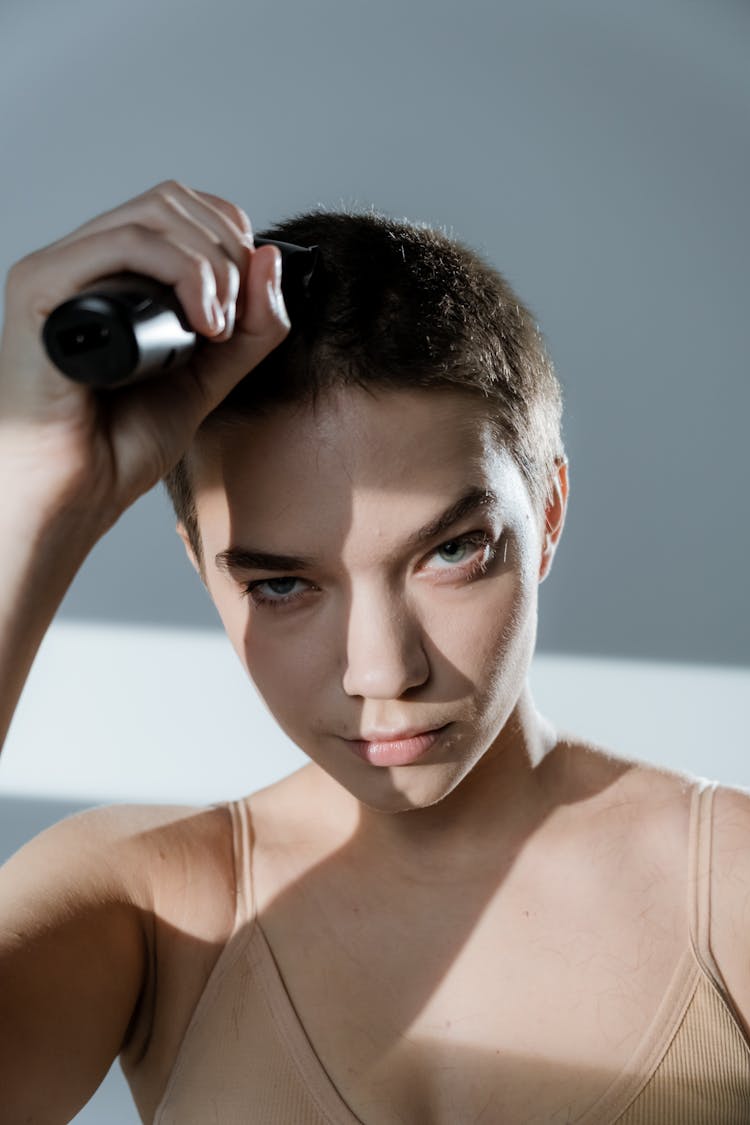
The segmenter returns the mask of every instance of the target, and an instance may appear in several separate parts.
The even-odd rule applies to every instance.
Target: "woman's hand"
[[[96,507],[106,529],[141,495],[155,485],[181,458],[202,421],[246,374],[283,340],[290,328],[280,289],[280,252],[271,245],[254,250],[249,219],[239,207],[214,195],[167,181],[81,226],[71,234],[21,259],[10,271],[6,285],[4,330],[0,342],[0,459],[13,466],[32,497],[42,495],[62,504],[83,501]],[[42,342],[42,325],[53,308],[102,277],[128,270],[150,276],[173,287],[193,330],[210,343],[198,347],[188,363],[168,375],[103,392],[72,382],[50,363]]]

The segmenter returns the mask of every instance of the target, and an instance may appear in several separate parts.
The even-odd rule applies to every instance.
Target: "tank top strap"
[[[710,940],[711,906],[712,838],[714,795],[719,782],[700,777],[693,786],[690,812],[688,901],[690,936],[695,956],[708,976],[712,979],[721,993],[727,998],[728,989],[712,953]]]
[[[255,903],[252,873],[252,854],[254,839],[251,816],[246,798],[227,802],[232,822],[233,849],[235,872],[235,892],[236,898],[233,934],[247,926],[251,930],[249,924],[255,920]]]

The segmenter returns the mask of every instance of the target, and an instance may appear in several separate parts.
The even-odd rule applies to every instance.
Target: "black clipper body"
[[[61,373],[74,381],[100,389],[115,388],[159,375],[184,363],[191,357],[200,338],[189,325],[172,288],[151,278],[135,273],[124,272],[98,281],[52,311],[43,325],[42,336],[48,356]],[[317,260],[317,247],[306,248],[270,239],[255,238],[255,246],[277,245],[282,255],[282,292],[292,323],[295,309],[304,298]]]

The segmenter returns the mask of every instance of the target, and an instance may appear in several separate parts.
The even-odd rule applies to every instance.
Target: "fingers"
[[[174,180],[167,180],[86,222],[66,236],[55,242],[50,246],[63,246],[86,234],[117,225],[132,213],[142,215],[144,206],[149,208],[154,200],[175,201],[185,210],[194,212],[195,218],[218,235],[221,242],[231,249],[233,240],[244,240],[247,235],[252,235],[252,227],[246,214],[240,207],[211,193],[194,191]]]
[[[247,307],[238,327],[243,331],[251,335],[262,334],[268,331],[269,325],[273,326],[274,333],[281,324],[284,336],[291,326],[281,291],[282,265],[281,253],[276,246],[262,246],[254,253],[253,268],[249,274]]]
[[[145,485],[139,485],[140,491],[152,485],[172,468],[206,416],[219,405],[234,387],[258,365],[287,336],[289,325],[280,291],[280,252],[275,246],[260,247],[254,255],[248,281],[248,306],[246,314],[238,323],[232,339],[217,348],[203,348],[200,356],[181,369],[162,378],[123,388],[117,394],[117,414],[112,420],[112,439],[118,448],[129,450],[128,434],[149,432],[151,446],[159,452],[154,462],[157,466]]]
[[[288,333],[290,325],[280,290],[281,254],[273,245],[254,249],[250,221],[241,208],[210,193],[192,191],[170,180],[81,226],[70,235],[16,263],[7,300],[16,320],[33,317],[28,326],[37,336],[39,323],[60,303],[105,276],[128,270],[150,276],[173,289],[193,330],[210,341],[224,344],[215,364],[205,348],[196,367],[198,384],[215,379],[219,394],[225,379],[236,379],[250,369]]]
[[[232,339],[215,350],[211,348],[204,351],[200,364],[194,364],[192,372],[194,397],[191,404],[185,399],[185,409],[195,411],[196,425],[223,400],[232,388],[251,371],[282,341],[289,331],[290,325],[280,290],[281,270],[281,253],[275,246],[258,248],[254,256],[248,279],[247,311],[237,325]]]
[[[161,234],[169,241],[202,258],[210,265],[214,278],[213,293],[222,309],[226,327],[219,330],[218,339],[228,339],[231,334],[238,306],[243,307],[245,277],[253,251],[252,230],[249,219],[241,208],[210,193],[197,192],[171,180],[158,185],[121,205],[90,220],[69,235],[46,248],[48,254],[68,248],[94,235],[130,224]],[[199,330],[206,335],[206,329],[203,325]],[[216,328],[212,325],[211,334],[216,334]],[[127,265],[118,268],[136,268]]]
[[[205,200],[220,211],[244,233],[252,236],[253,232],[250,220],[244,210],[235,204],[211,193],[198,191],[195,194]]]
[[[47,317],[55,306],[92,283],[98,278],[126,270],[145,274],[173,287],[195,332],[210,336],[224,329],[222,314],[218,301],[216,276],[209,259],[191,247],[166,239],[144,226],[133,222],[84,236],[62,249],[40,251],[16,264],[9,275],[8,305],[11,312],[15,301],[41,318]],[[27,292],[27,286],[33,287],[33,292]]]
[[[254,247],[249,219],[239,207],[209,193],[195,192],[170,180],[79,227],[74,233],[21,259],[9,271],[5,293],[6,309],[0,341],[0,395],[5,416],[32,432],[55,435],[55,449],[64,449],[68,479],[94,489],[107,510],[121,512],[176,464],[202,421],[253,368],[284,339],[290,327],[280,290],[281,254],[275,246]],[[203,337],[190,360],[178,370],[120,388],[105,397],[60,377],[42,348],[41,325],[55,307],[105,277],[124,271],[147,275],[173,289],[193,330]],[[223,342],[221,347],[202,346],[207,342]]]

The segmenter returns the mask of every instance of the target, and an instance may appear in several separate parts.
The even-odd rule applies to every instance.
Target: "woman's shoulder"
[[[123,875],[129,891],[147,918],[148,973],[121,1062],[130,1080],[151,1090],[167,1060],[173,1056],[193,1008],[220,953],[232,931],[236,900],[232,818],[228,802],[208,807],[173,805],[133,805],[102,808],[99,815],[112,819],[113,829],[129,841]]]
[[[178,882],[194,874],[205,902],[211,891],[205,869],[221,867],[219,815],[172,806],[110,805],[90,809],[68,816],[36,835],[13,854],[0,871],[0,990],[3,994],[1,1037],[4,1029],[26,1027],[18,1045],[32,1037],[36,1044],[40,1072],[58,1075],[49,1095],[63,1107],[92,1089],[117,1050],[146,1042],[135,1033],[148,1031],[158,973],[154,970],[163,930],[158,919],[160,910],[179,918],[179,904],[188,898]],[[80,1044],[79,1061],[67,1076],[57,1066],[61,1033]],[[17,1081],[12,1054],[2,1070],[6,1081]],[[198,842],[212,840],[210,861],[199,857]]]
[[[139,894],[149,896],[151,905],[160,918],[184,918],[195,909],[210,927],[210,919],[224,919],[210,936],[212,940],[230,924],[234,908],[238,864],[251,861],[250,852],[260,848],[271,849],[278,843],[293,848],[297,833],[304,835],[303,823],[315,823],[319,818],[310,815],[314,800],[306,767],[246,796],[207,806],[169,805],[129,805],[107,806],[79,815],[101,823],[108,835],[128,840],[130,855],[128,869]],[[248,831],[243,845],[241,823],[244,818]],[[211,910],[205,911],[206,899],[211,899]],[[246,845],[249,854],[239,854]]]
[[[169,804],[118,803],[102,805],[77,812],[56,823],[33,839],[27,847],[52,850],[62,859],[67,860],[74,882],[76,869],[101,869],[121,883],[124,892],[146,910],[152,907],[165,882],[172,884],[177,871],[189,864],[192,870],[206,866],[232,872],[231,819],[227,805],[204,807]]]
[[[234,897],[235,878],[231,813],[227,804],[205,807],[170,804],[106,804],[76,812],[39,833],[9,861],[21,886],[37,869],[53,870],[68,911],[84,910],[93,901],[116,901],[137,909],[145,931],[150,960],[159,940],[157,931],[189,928],[196,937],[212,941],[219,940],[231,925]]]
[[[149,875],[158,867],[158,862],[174,854],[175,843],[185,846],[212,841],[216,846],[226,828],[229,814],[226,809],[199,809],[177,805],[123,804],[102,805],[75,812],[59,820],[28,840],[6,863],[6,870],[20,872],[52,863],[59,872],[64,871],[69,902],[74,902],[76,886],[92,879],[120,889],[124,898],[139,898],[139,905],[147,906],[149,897],[146,889]]]
[[[592,777],[617,777],[601,808],[608,814],[598,819],[606,833],[616,833],[619,825],[627,824],[630,854],[647,856],[655,870],[673,862],[674,871],[682,870],[697,882],[691,889],[691,901],[697,901],[703,913],[703,924],[709,927],[711,952],[750,1034],[750,973],[746,954],[750,945],[750,787],[646,761],[620,758],[600,747],[582,743],[578,746],[589,762]],[[701,807],[697,802],[698,791],[706,793]]]
[[[592,793],[601,792],[606,802],[624,809],[629,809],[639,818],[651,807],[656,814],[666,811],[672,801],[685,805],[699,786],[712,784],[714,779],[643,758],[633,757],[593,741],[565,733],[559,739],[555,749],[563,751],[571,765],[571,775],[576,786],[590,789]],[[737,800],[750,798],[750,790],[738,786],[722,784],[716,780],[716,790],[733,794]]]

